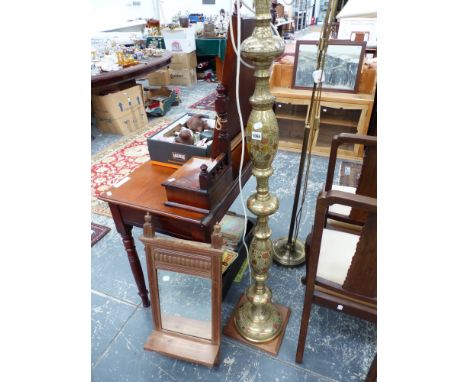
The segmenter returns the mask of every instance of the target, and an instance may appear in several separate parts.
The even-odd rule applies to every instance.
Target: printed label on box
[[[184,163],[186,159],[186,155],[182,153],[172,152],[172,158],[173,160],[184,161]]]

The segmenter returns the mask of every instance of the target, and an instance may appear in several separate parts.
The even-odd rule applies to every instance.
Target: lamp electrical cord
[[[239,91],[241,58],[239,53],[241,44],[241,29],[239,0],[236,0],[237,8],[237,49],[235,49],[234,38],[233,40],[232,21],[230,24],[231,40],[233,44],[233,47],[237,57],[236,74],[236,103],[240,126],[241,128],[241,155],[239,171],[238,182],[239,182],[240,198],[244,215],[244,228],[242,238],[242,242],[246,250],[246,254],[249,270],[249,283],[252,279],[252,274],[250,262],[250,256],[248,247],[245,241],[248,223],[246,206],[244,201],[242,183],[242,171],[244,163],[245,147],[245,136],[244,125],[240,106]],[[256,68],[254,67],[244,63],[247,67]],[[232,0],[231,1],[231,10],[232,8]]]

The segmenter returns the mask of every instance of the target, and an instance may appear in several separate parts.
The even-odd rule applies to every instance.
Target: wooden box
[[[171,177],[161,184],[166,188],[167,205],[168,205],[204,213],[208,213],[225,195],[225,191],[229,186],[233,179],[233,175],[232,166],[220,166],[223,160],[217,159],[193,157],[174,173]],[[201,184],[200,175],[202,165],[207,165],[206,169],[208,174],[216,173],[216,177],[213,182],[209,187],[205,187]]]

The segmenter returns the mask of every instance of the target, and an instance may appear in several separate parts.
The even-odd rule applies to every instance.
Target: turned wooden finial
[[[224,242],[221,231],[221,226],[218,221],[214,226],[213,232],[211,236],[211,244],[212,248],[219,249],[223,247]]]
[[[217,96],[225,96],[225,90],[226,90],[222,83],[220,82],[219,82],[216,88]]]
[[[154,232],[153,227],[151,223],[151,215],[148,211],[145,216],[145,222],[143,226],[143,233],[145,237],[152,238],[154,237]]]
[[[210,174],[208,171],[208,167],[204,162],[200,167],[199,180],[200,188],[204,190],[206,190],[210,188],[211,184]]]

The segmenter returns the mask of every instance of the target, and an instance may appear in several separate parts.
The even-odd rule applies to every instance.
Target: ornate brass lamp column
[[[284,50],[284,41],[279,37],[273,34],[270,26],[271,18],[269,9],[270,0],[255,0],[256,26],[251,37],[244,40],[241,46],[241,56],[255,66],[255,77],[256,85],[254,93],[250,99],[253,108],[248,121],[246,137],[248,151],[253,164],[252,174],[257,178],[256,193],[250,196],[247,202],[247,206],[258,218],[250,248],[250,262],[253,273],[254,284],[250,285],[246,292],[246,301],[240,305],[235,313],[234,320],[236,328],[240,335],[249,341],[257,343],[267,342],[278,336],[282,328],[282,317],[276,306],[271,303],[271,290],[265,285],[272,260],[272,253],[271,230],[268,225],[268,217],[278,211],[279,205],[277,197],[269,193],[269,177],[273,174],[272,163],[277,151],[278,143],[278,124],[272,108],[275,98],[271,94],[269,88],[269,68],[274,58],[280,55]]]

